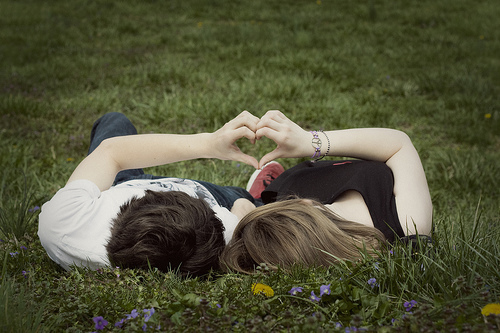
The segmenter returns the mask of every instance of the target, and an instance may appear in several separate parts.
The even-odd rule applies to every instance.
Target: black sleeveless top
[[[309,199],[313,199],[324,204],[332,204],[340,195],[349,190],[355,190],[361,194],[369,210],[374,226],[384,234],[388,241],[393,242],[396,236],[403,237],[405,236],[398,218],[393,190],[394,180],[392,172],[388,166],[382,162],[360,160],[338,161],[325,161],[314,162],[308,161],[299,164],[287,170],[272,182],[262,194],[262,199],[265,204],[293,196]]]

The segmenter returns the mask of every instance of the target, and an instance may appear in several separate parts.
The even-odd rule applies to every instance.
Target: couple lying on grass
[[[74,265],[95,268],[112,265],[127,268],[141,268],[156,267],[164,272],[176,268],[181,275],[201,276],[214,269],[252,273],[257,265],[264,263],[274,269],[278,266],[286,268],[296,263],[306,265],[331,265],[335,258],[353,260],[359,259],[363,247],[371,254],[385,244],[412,235],[430,235],[432,222],[432,204],[424,171],[417,152],[408,136],[397,130],[377,128],[319,131],[304,130],[279,111],[268,111],[261,119],[245,111],[215,132],[186,135],[166,134],[139,135],[129,120],[122,113],[108,113],[96,121],[92,129],[89,154],[76,168],[64,188],[60,189],[41,209],[38,235],[50,258],[67,270]],[[143,168],[198,158],[212,158],[244,162],[256,168],[246,188],[217,185],[202,181],[144,174]],[[240,151],[234,142],[245,137],[253,143],[263,137],[273,140],[278,146],[259,160]],[[285,171],[275,158],[312,158]],[[326,156],[350,157],[354,160],[321,160]]]

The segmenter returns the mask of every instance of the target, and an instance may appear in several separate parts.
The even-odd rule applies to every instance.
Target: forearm
[[[324,155],[329,156],[334,156],[349,157],[386,162],[404,147],[412,147],[412,144],[408,136],[403,132],[397,130],[382,128],[361,128],[359,129],[333,130],[331,131],[317,132],[320,148],[319,153],[315,153],[315,147],[318,143],[313,144],[314,137],[312,133],[301,129],[285,134],[287,137],[280,139],[279,150],[279,157],[300,158],[304,157],[317,158]]]
[[[322,142],[321,151],[322,156],[328,152],[328,156],[335,156],[350,157],[385,162],[387,161],[404,147],[412,147],[412,144],[408,136],[403,132],[397,130],[381,128],[365,128],[360,129],[336,130],[332,131],[318,132],[318,135]],[[309,142],[309,147],[303,148],[308,151],[304,156],[315,151]],[[330,149],[328,149],[328,143],[330,143]],[[311,139],[314,137],[310,134]]]
[[[213,152],[210,148],[210,133],[200,133],[198,134],[185,135],[169,134],[151,134],[126,136],[111,138],[104,141],[102,149],[105,149],[113,160],[119,171],[127,169],[144,168],[199,158],[209,158],[214,157]]]
[[[258,163],[255,158],[241,152],[235,143],[238,139],[245,137],[253,142],[255,138],[255,129],[258,119],[245,110],[220,129],[212,133],[204,133],[184,135],[174,134],[151,134],[114,137],[105,140],[89,155],[79,164],[67,182],[84,179],[94,182],[101,191],[109,188],[112,184],[117,173],[124,170],[150,167],[199,158],[215,158],[223,160],[233,160],[243,162],[257,167]]]
[[[190,135],[158,134],[135,135],[115,137],[104,140],[98,147],[79,164],[69,179],[68,183],[80,179],[86,179],[95,183],[101,191],[108,189],[112,184],[117,173],[123,170],[150,167],[198,158],[211,157],[211,153],[215,150],[209,148],[210,134],[204,133]]]
[[[258,124],[256,138],[266,137],[276,142],[277,146],[275,150],[265,155],[260,162],[260,166],[276,158],[299,158],[306,157],[317,158],[321,155],[351,157],[385,162],[405,147],[414,147],[406,134],[397,130],[381,128],[350,129],[344,130],[332,130],[324,132],[317,132],[318,137],[321,141],[320,154],[316,153],[313,142],[313,136],[309,131],[302,128],[289,119],[279,111],[273,110],[267,112]]]

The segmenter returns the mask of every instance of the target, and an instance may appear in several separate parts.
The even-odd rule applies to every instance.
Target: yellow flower
[[[203,22],[198,22],[197,25],[198,28],[201,28],[203,26]]]
[[[484,306],[481,311],[481,314],[485,316],[494,315],[500,315],[500,304],[496,303],[491,303]]]
[[[270,286],[263,284],[259,283],[256,283],[252,284],[252,291],[254,295],[258,294],[262,294],[268,297],[270,297],[274,296],[274,292],[272,288]]]
[[[318,0],[316,1],[317,5],[321,5],[322,1],[321,3],[321,0]]]
[[[73,159],[75,158],[69,157],[65,160],[68,162],[71,162],[75,160]]]
[[[492,115],[491,113],[487,113],[483,116],[487,119],[489,119],[493,116]]]

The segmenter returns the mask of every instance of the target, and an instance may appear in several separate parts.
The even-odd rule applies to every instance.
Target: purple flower
[[[143,312],[145,313],[144,317],[144,321],[147,322],[155,312],[154,308],[150,308],[152,309],[144,309]]]
[[[309,296],[310,300],[317,302],[319,302],[321,299],[317,296],[315,295],[314,291],[311,291],[311,294],[310,298]]]
[[[24,277],[25,278],[27,278],[27,274],[28,272],[24,270],[23,269],[22,274]]]
[[[376,283],[376,279],[374,278],[370,278],[367,282],[371,287],[372,288],[377,287],[375,286],[380,286],[378,285],[380,284]]]
[[[27,247],[23,245],[21,245],[20,248],[22,250],[27,250]]]
[[[326,294],[326,295],[330,295],[331,292],[330,287],[331,284],[327,284],[329,285],[322,285],[320,288],[320,294],[319,296],[321,297]]]
[[[119,328],[123,328],[122,327],[125,322],[125,319],[121,319],[120,321],[116,322],[114,326]]]
[[[41,209],[40,208],[39,206],[38,206],[36,206],[28,210],[29,212],[33,213]]]
[[[417,305],[417,301],[413,300],[409,301],[403,303],[405,304],[403,304],[405,308],[405,309],[407,312],[411,311],[411,309]]]
[[[102,316],[96,316],[98,317],[94,317],[93,320],[95,324],[95,328],[96,330],[100,330],[104,329],[105,326],[109,324],[108,323]]]
[[[373,278],[369,278],[371,279],[368,279],[368,281],[366,281],[370,286],[371,288],[372,286],[372,289],[379,286],[378,282],[377,284],[377,279]]]
[[[145,332],[147,329],[147,325],[145,322],[142,327],[142,330]]]
[[[136,318],[139,314],[136,309],[133,309],[131,313],[126,315],[126,319],[128,320],[131,319]]]
[[[14,257],[19,254],[18,253],[17,251],[15,252],[10,252],[11,257]]]
[[[294,296],[298,294],[299,293],[303,292],[303,288],[301,287],[294,287],[289,291],[287,292]]]

